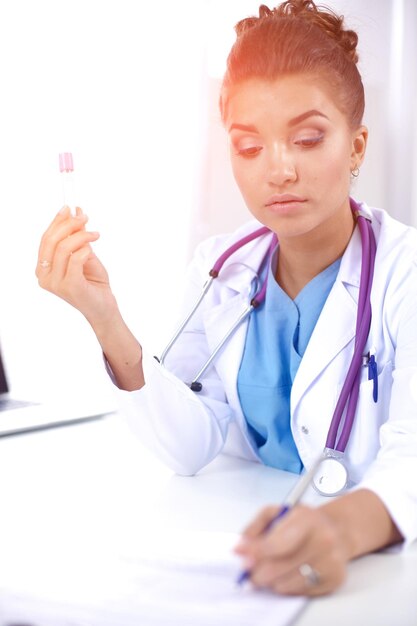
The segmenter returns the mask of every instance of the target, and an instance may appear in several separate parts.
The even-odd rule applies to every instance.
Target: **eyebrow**
[[[306,112],[290,120],[288,123],[289,126],[294,126],[307,119],[310,117],[318,116],[327,119],[329,118],[324,114],[317,110],[313,109]]]
[[[311,117],[319,116],[327,119],[329,118],[326,115],[317,110],[313,109],[299,115],[292,119],[288,121],[288,126],[292,127]],[[229,128],[229,132],[235,129],[244,131],[249,132],[259,132],[255,125],[246,125],[237,123],[233,123]]]

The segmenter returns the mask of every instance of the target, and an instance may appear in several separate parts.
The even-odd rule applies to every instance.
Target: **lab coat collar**
[[[291,409],[294,413],[301,399],[325,368],[329,366],[333,360],[348,344],[354,340],[356,329],[357,304],[343,281],[338,277],[326,301],[320,316],[314,329],[294,379],[291,395]]]
[[[348,343],[354,340],[356,332],[357,309],[362,261],[362,247],[359,227],[356,226],[342,259],[338,275],[311,336],[293,383],[291,398],[292,411],[296,410],[298,404],[304,394],[322,372]],[[372,214],[367,206],[361,205],[362,212],[372,218]]]
[[[359,288],[361,271],[362,248],[359,227],[356,225],[346,249],[342,257],[337,280],[342,282],[345,285],[350,285]]]
[[[272,234],[267,234],[244,246],[233,254],[225,264],[218,278],[224,285],[243,295],[248,293],[248,284],[258,276],[259,269],[271,243]],[[347,285],[359,288],[360,281],[362,248],[359,228],[356,226],[342,258],[337,279]],[[239,237],[243,236],[262,226],[259,222],[253,220],[244,226],[244,231],[239,233]],[[372,219],[372,213],[369,207],[364,203],[358,203],[362,214]],[[225,247],[234,243],[236,239],[226,243]]]
[[[272,237],[272,233],[268,233],[239,248],[225,263],[216,280],[223,285],[239,293],[243,296],[247,296],[253,289],[253,281],[257,280],[259,274],[259,270],[268,251]],[[243,230],[239,231],[238,235],[231,240],[224,243],[224,249],[226,249],[240,238],[263,226],[259,222],[251,221]]]
[[[356,226],[342,259],[338,275],[313,332],[293,383],[291,403],[293,413],[304,394],[315,380],[334,358],[355,337],[357,308],[360,281],[362,248],[359,228]],[[248,293],[253,282],[257,277],[259,268],[271,242],[271,235],[266,235],[238,251],[223,268],[222,273],[217,280],[237,292],[235,296],[214,307],[208,314],[205,321],[208,341],[212,350],[248,302]],[[245,325],[231,339],[227,348],[228,356],[226,360],[229,377],[233,374],[237,375],[244,344]],[[220,357],[217,367],[222,367],[225,361]],[[364,207],[364,213],[371,215],[370,210]]]
[[[350,240],[342,258],[338,276],[338,280],[342,281],[346,285],[350,285],[359,288],[361,271],[362,249],[359,227],[356,225]],[[362,214],[372,220],[372,213],[365,203],[358,203]]]

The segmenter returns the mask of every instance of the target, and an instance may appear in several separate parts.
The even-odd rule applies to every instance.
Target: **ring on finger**
[[[51,262],[47,260],[41,260],[39,263],[40,267],[44,268],[45,269],[49,268],[51,266]]]
[[[307,563],[304,563],[298,568],[299,572],[304,579],[307,587],[313,587],[319,585],[321,581],[321,578],[318,572],[311,566]]]

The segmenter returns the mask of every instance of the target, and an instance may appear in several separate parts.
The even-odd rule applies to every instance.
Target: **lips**
[[[269,198],[265,205],[267,207],[275,205],[285,205],[290,206],[291,204],[302,203],[306,201],[306,199],[292,194],[276,194]]]

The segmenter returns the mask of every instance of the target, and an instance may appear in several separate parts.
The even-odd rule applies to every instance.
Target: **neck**
[[[339,213],[319,229],[314,230],[300,237],[295,237],[284,239],[279,238],[280,243],[279,256],[276,273],[276,279],[280,286],[293,300],[307,283],[342,256],[352,235],[355,225],[353,215],[349,208],[348,212],[344,212],[342,217]]]

